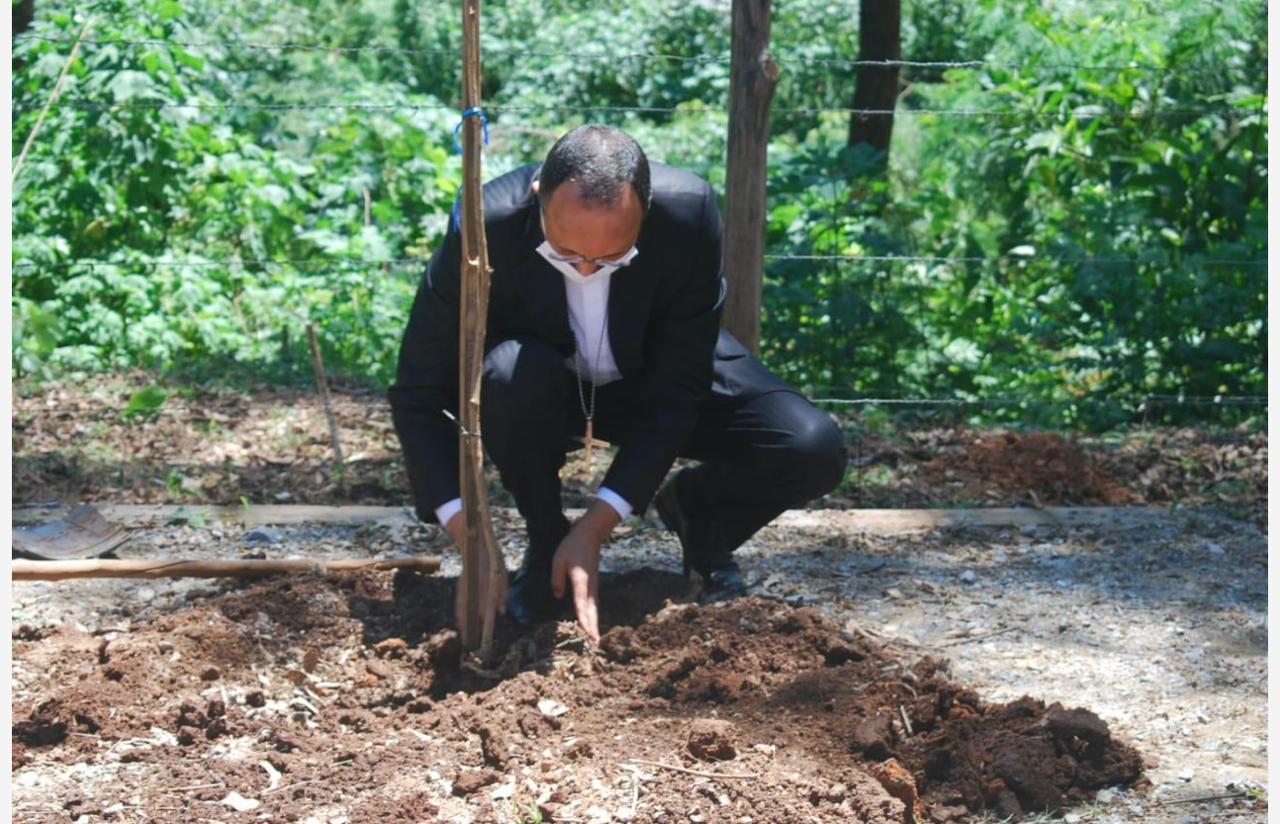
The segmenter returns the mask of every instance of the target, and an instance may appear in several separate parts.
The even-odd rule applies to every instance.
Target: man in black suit
[[[659,515],[681,540],[686,574],[699,573],[704,601],[726,600],[746,593],[733,551],[786,508],[804,503],[836,487],[847,463],[843,437],[832,421],[774,375],[718,325],[724,297],[720,218],[713,189],[695,175],[661,164],[650,165],[638,144],[619,129],[588,124],[561,137],[542,164],[522,167],[484,185],[484,209],[492,280],[482,383],[481,431],[484,445],[526,523],[529,545],[509,593],[501,594],[507,613],[522,625],[558,615],[570,591],[579,624],[592,639],[599,639],[596,601],[600,550],[614,527],[654,499]],[[460,514],[457,427],[445,413],[457,414],[460,224],[456,208],[445,241],[434,255],[418,291],[402,343],[397,381],[390,391],[395,427],[403,447],[418,517],[438,519],[458,541],[465,526]],[[592,435],[619,447],[593,503],[573,525],[563,515],[559,474],[568,452]],[[658,491],[677,456],[702,461],[677,473]]]

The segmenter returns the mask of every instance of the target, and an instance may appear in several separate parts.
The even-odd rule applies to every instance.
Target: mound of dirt
[[[41,672],[40,689],[15,692],[14,768],[84,764],[65,804],[81,812],[136,806],[156,822],[185,822],[199,816],[245,821],[268,812],[279,820],[455,820],[804,821],[911,824],[912,819],[946,821],[984,810],[1011,817],[1081,802],[1101,788],[1138,782],[1141,758],[1092,713],[1030,698],[993,706],[945,677],[945,663],[931,658],[911,662],[861,636],[843,632],[814,611],[753,598],[711,608],[656,603],[676,575],[646,571],[605,579],[601,602],[627,607],[603,616],[607,630],[598,649],[587,647],[568,625],[547,624],[530,635],[503,629],[494,659],[480,662],[463,655],[454,632],[446,628],[455,581],[401,572],[260,582],[227,592],[207,591],[177,613],[99,638],[66,626],[42,635],[19,633],[14,636],[14,673]]]
[[[943,486],[950,486],[959,497],[975,499],[1011,497],[1015,500],[1032,504],[1121,506],[1135,503],[1137,496],[1115,479],[1074,441],[1052,432],[1017,433],[1010,431],[998,431],[973,438],[961,454],[937,458],[922,465],[921,474],[928,482]]]

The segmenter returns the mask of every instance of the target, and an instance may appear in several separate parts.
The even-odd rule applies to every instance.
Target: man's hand
[[[463,511],[450,518],[445,528],[460,549],[464,546],[466,534],[466,525]],[[477,597],[480,604],[485,604],[491,580],[487,554],[482,552],[479,559],[480,567],[480,585]],[[508,583],[508,578],[505,567],[501,575],[497,576],[497,594],[496,601],[498,614],[505,614]],[[459,581],[455,603],[455,620],[458,626],[462,626],[464,613],[463,588]]]
[[[594,644],[599,642],[597,599],[599,576],[598,572],[601,549],[611,531],[621,520],[616,511],[607,503],[597,499],[561,542],[553,558],[551,583],[553,594],[559,600],[571,589],[578,623]]]

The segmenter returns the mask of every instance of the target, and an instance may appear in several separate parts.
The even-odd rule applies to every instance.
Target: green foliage
[[[123,413],[124,418],[147,417],[155,415],[163,406],[168,398],[168,392],[160,386],[150,386],[132,395]]]
[[[1032,422],[1102,426],[1152,412],[1169,417],[1205,409],[1171,404],[1138,408],[1142,397],[1261,394],[1266,387],[1265,265],[1220,265],[1223,260],[1262,261],[1266,247],[1266,15],[1260,1],[1226,6],[1175,1],[1158,9],[1133,0],[1055,6],[1011,0],[904,4],[903,57],[918,61],[984,61],[980,68],[905,68],[887,178],[864,147],[846,147],[847,114],[787,111],[849,106],[856,78],[857,10],[822,0],[802,0],[774,7],[772,50],[783,72],[774,104],[762,350],[770,365],[796,384],[829,394],[1019,400],[988,408],[995,416]],[[331,370],[372,383],[390,381],[403,324],[425,260],[440,239],[461,178],[451,130],[457,119],[462,21],[453,0],[287,0],[182,4],[168,0],[93,0],[42,4],[31,32],[15,41],[13,152],[21,150],[85,22],[96,21],[13,189],[13,367],[19,377],[129,368],[300,378],[310,373],[305,326],[315,324]],[[730,28],[728,3],[497,0],[486,6],[483,30],[484,96],[493,126],[486,175],[538,159],[564,129],[588,120],[618,124],[636,134],[652,158],[686,166],[723,188]],[[927,110],[1009,112],[986,116],[923,114]],[[320,48],[254,48],[267,43],[312,44]]]

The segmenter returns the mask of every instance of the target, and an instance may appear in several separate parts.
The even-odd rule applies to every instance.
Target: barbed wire
[[[1054,400],[1031,397],[957,398],[913,397],[818,397],[810,399],[813,403],[840,406],[929,406],[936,407],[979,406],[983,407],[1008,406],[1072,407],[1082,405],[1105,405],[1120,408],[1138,408],[1152,404],[1176,406],[1269,406],[1269,397],[1261,395],[1199,395],[1149,394],[1129,396],[1085,397],[1066,400]],[[284,407],[297,411],[324,413],[324,402],[316,396],[286,397],[269,400],[220,399],[215,397],[199,400],[167,400],[155,412],[176,411],[194,411],[206,416],[246,409],[276,409]],[[346,411],[391,410],[386,390],[376,390],[364,397],[333,398],[331,408]],[[62,406],[80,409],[93,406],[80,399],[63,399],[45,396],[14,399],[19,402],[51,408]],[[808,391],[843,392],[850,395],[858,394],[853,387],[810,387]],[[103,399],[98,408],[118,412],[118,399]],[[214,406],[219,400],[225,401],[226,409]],[[19,411],[23,403],[16,403],[14,411]]]
[[[798,54],[785,47],[770,51],[770,56],[777,61],[852,68],[871,67],[941,69],[966,68],[994,68],[1010,70],[1044,69],[1082,71],[1139,71],[1181,74],[1217,74],[1215,69],[1188,67],[1180,68],[1131,62],[1127,64],[1094,64],[991,61],[987,60],[868,60],[853,58],[827,57]],[[146,46],[262,51],[305,51],[338,54],[388,54],[402,56],[462,58],[460,48],[425,49],[383,46],[338,46],[285,41],[275,43],[221,40],[186,40],[99,38],[84,40],[91,45]],[[730,65],[731,58],[728,54],[686,55],[657,52],[573,52],[573,59],[591,61],[648,60],[663,62]],[[533,57],[553,59],[566,57],[564,52],[545,52],[488,46],[484,51],[486,55],[497,54],[513,58]],[[68,45],[74,43],[72,39],[35,34],[28,34],[18,38],[18,42],[29,40]]]
[[[845,107],[812,107],[771,109],[771,116],[796,116],[813,117],[829,113],[854,116],[1016,118],[1037,121],[1067,117],[1083,120],[1105,119],[1136,120],[1234,115],[1246,118],[1262,116],[1265,112],[1260,109],[1228,106],[1187,109],[1165,109],[1154,107],[1137,111],[1106,110],[1089,104],[1070,111],[1036,111],[1028,109],[991,110],[973,109],[869,109]],[[133,101],[104,103],[72,99],[59,103],[66,108],[94,111],[153,110],[208,110],[215,111],[235,109],[254,111],[445,111],[456,112],[457,108],[441,104],[390,103],[219,102],[181,103],[154,101]],[[725,108],[706,106],[601,106],[566,104],[546,104],[535,106],[494,104],[484,107],[487,113],[513,113],[526,114],[549,113],[646,114],[726,114]],[[16,114],[24,114],[39,107],[33,104],[13,108]]]
[[[1056,406],[1068,407],[1083,404],[1104,404],[1122,408],[1126,406],[1140,408],[1148,404],[1202,406],[1268,406],[1268,398],[1264,396],[1207,396],[1189,397],[1170,395],[1147,395],[1130,397],[1084,398],[1054,401],[1031,398],[1007,398],[961,399],[935,398],[813,398],[812,403],[850,406],[873,405],[900,406]]]
[[[311,259],[232,259],[225,261],[145,260],[114,261],[98,259],[78,259],[50,262],[21,261],[12,263],[15,268],[24,268],[85,266],[91,268],[98,268],[140,266],[150,268],[162,267],[181,268],[213,268],[234,266],[290,266],[302,268],[312,266],[359,267],[379,268],[384,266],[419,265],[429,262],[427,258],[402,258],[369,260],[347,259]]]
[[[1258,258],[1227,259],[1223,258],[1194,259],[1186,261],[1146,260],[1123,258],[1080,258],[1014,255],[985,257],[979,256],[952,257],[944,256],[886,256],[767,254],[763,257],[768,261],[824,261],[873,264],[890,263],[987,264],[1007,263],[1102,266],[1267,266],[1268,260]],[[367,267],[371,270],[388,266],[421,266],[429,261],[425,258],[403,258],[372,260],[312,259],[234,259],[226,261],[188,261],[178,260],[130,261],[113,261],[98,259],[78,259],[47,262],[17,261],[12,264],[14,268],[63,268],[81,266],[88,268],[119,268],[136,267],[157,268],[197,268],[290,266],[299,268],[332,266],[336,268]]]

